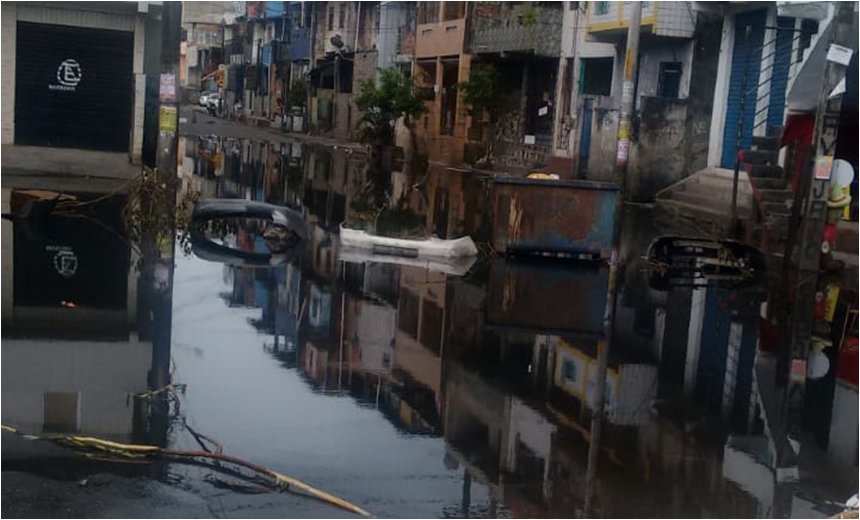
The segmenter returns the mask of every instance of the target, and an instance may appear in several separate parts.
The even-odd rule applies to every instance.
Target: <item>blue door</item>
[[[741,149],[750,149],[756,108],[757,88],[761,66],[762,51],[767,13],[766,8],[736,15],[735,22],[735,38],[732,57],[731,70],[721,158],[721,166],[725,168],[734,168],[736,153],[736,142],[742,103],[744,116],[743,127],[741,131]],[[746,81],[743,80],[746,71]]]

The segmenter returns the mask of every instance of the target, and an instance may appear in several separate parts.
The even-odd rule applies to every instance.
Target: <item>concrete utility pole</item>
[[[835,153],[842,101],[842,96],[830,97],[831,92],[845,76],[846,66],[836,61],[828,59],[825,64],[818,101],[813,141],[815,158],[805,165],[804,174],[806,178],[803,184],[806,203],[800,212],[804,215],[799,240],[799,248],[788,261],[796,266],[795,288],[791,314],[791,359],[806,360],[809,350],[813,327],[813,311],[822,251],[823,233],[827,215],[831,165]],[[835,9],[828,48],[837,51],[841,48],[850,50],[852,39],[852,26],[855,4],[851,2],[832,2]],[[788,373],[784,370],[780,375],[784,383],[788,378]]]
[[[618,135],[615,171],[615,181],[619,186],[620,190],[616,196],[615,219],[613,229],[613,242],[606,302],[603,337],[598,341],[598,371],[596,376],[595,401],[592,413],[591,436],[588,457],[584,514],[588,516],[593,516],[590,510],[593,485],[600,448],[602,428],[605,412],[605,395],[609,353],[612,346],[613,331],[617,296],[617,279],[624,198],[627,194],[627,169],[629,152],[631,123],[635,104],[634,90],[637,73],[642,2],[631,2],[626,52],[625,56],[621,106]]]
[[[162,21],[162,52],[161,57],[159,127],[156,156],[157,175],[158,183],[168,190],[166,199],[171,206],[167,211],[175,218],[176,180],[177,175],[178,121],[180,93],[177,81],[181,38],[181,23],[182,3],[178,1],[163,2]],[[152,388],[161,388],[170,383],[169,376],[171,341],[173,273],[175,242],[174,227],[172,224],[169,229],[155,230],[157,243],[157,258],[150,260],[156,275],[153,308],[154,319],[151,383]]]

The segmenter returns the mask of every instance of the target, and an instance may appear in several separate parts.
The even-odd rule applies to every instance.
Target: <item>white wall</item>
[[[710,131],[707,167],[718,167],[721,159],[726,112],[731,69],[731,64],[734,42],[734,31],[735,25],[733,16],[724,16],[716,83]]]
[[[2,68],[4,72],[0,81],[0,91],[2,91],[2,111],[0,117],[0,144],[12,144],[14,140],[15,67],[16,59],[16,51],[18,2],[12,2],[0,3],[0,42],[2,42]]]
[[[698,365],[702,328],[704,320],[706,289],[696,289],[692,291],[689,328],[688,331],[688,345],[685,363],[684,390],[685,395],[691,396],[695,388]]]
[[[2,309],[2,321],[5,325],[11,319],[12,313],[13,291],[13,278],[12,274],[13,262],[13,223],[6,219],[2,219],[2,240],[0,240],[0,252],[2,260],[2,273],[0,283],[2,286],[2,303],[0,303],[0,309]],[[6,213],[10,212],[10,205],[11,189],[2,189],[2,212]],[[4,10],[8,4],[2,4]]]
[[[358,338],[358,344],[361,355],[361,363],[365,370],[376,373],[389,372],[394,362],[394,344],[396,329],[397,310],[390,307],[373,304],[362,300],[356,307],[357,313],[357,326],[355,332]],[[388,364],[384,361],[388,356]]]
[[[765,446],[759,437],[733,437],[729,439],[724,448],[722,473],[724,478],[735,483],[757,501],[761,510],[761,518],[770,518],[773,505],[775,490],[775,474],[771,469],[760,461],[756,460],[755,449],[764,453]]]
[[[658,94],[660,62],[682,62],[682,69],[678,99],[686,99],[689,94],[692,64],[693,40],[674,39],[668,42],[653,42],[646,45],[640,50],[641,58],[638,68],[639,81],[637,107],[640,106],[642,96],[655,96]]]
[[[20,427],[27,431],[40,431],[44,421],[44,397],[46,392],[78,393],[80,430],[90,434],[103,435],[127,435],[132,432],[133,404],[128,398],[130,393],[146,392],[147,386],[146,376],[151,362],[151,343],[142,343],[133,337],[130,342],[92,342],[37,340],[3,340],[2,387],[2,423]]]

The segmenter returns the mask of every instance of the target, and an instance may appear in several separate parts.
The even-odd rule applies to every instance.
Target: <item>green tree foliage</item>
[[[424,101],[420,96],[411,79],[405,77],[398,71],[394,69],[380,70],[378,83],[372,79],[364,81],[361,85],[360,93],[355,100],[356,105],[364,114],[362,120],[364,124],[363,140],[382,144],[391,144],[394,139],[394,129],[397,119],[403,117],[405,125],[412,131],[417,118],[428,110]]]
[[[288,96],[288,101],[292,107],[303,107],[306,103],[308,92],[307,80],[299,78],[294,80],[291,84]]]
[[[459,83],[455,86],[462,93],[464,101],[472,106],[472,115],[476,115],[485,110],[492,111],[503,104],[503,100],[499,88],[499,79],[498,70],[492,65],[488,65],[480,68],[473,68],[471,72],[469,81]]]

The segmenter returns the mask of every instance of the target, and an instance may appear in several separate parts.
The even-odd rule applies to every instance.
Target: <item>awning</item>
[[[328,61],[317,67],[309,71],[308,74],[312,79],[315,76],[320,76],[324,74],[328,70],[334,68],[334,61]]]

